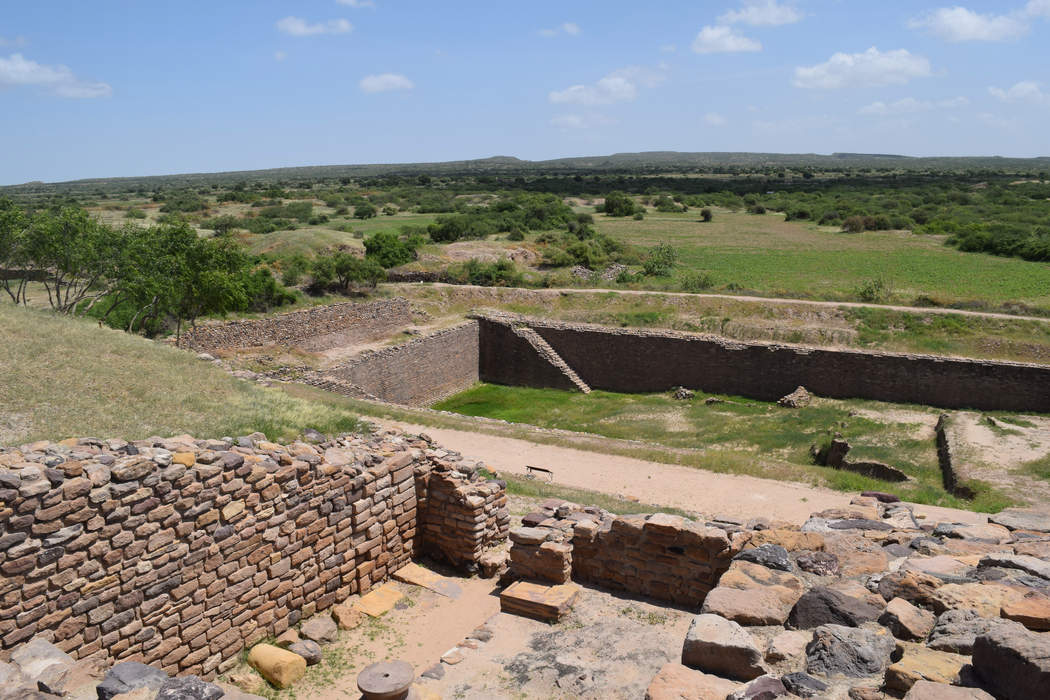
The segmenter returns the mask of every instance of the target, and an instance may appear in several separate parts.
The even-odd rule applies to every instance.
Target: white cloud
[[[596,105],[632,101],[637,98],[639,85],[643,87],[654,87],[666,78],[663,72],[634,66],[615,71],[605,76],[592,85],[573,85],[563,90],[550,92],[548,98],[551,103],[566,104]]]
[[[1028,32],[1028,25],[1019,17],[1018,13],[1001,15],[989,14],[982,14],[960,6],[955,6],[948,8],[940,8],[915,18],[909,22],[909,27],[915,29],[924,29],[938,37],[951,42],[978,41],[1003,41],[1017,38]],[[1029,4],[1038,10],[1038,4],[1034,2]]]
[[[1023,14],[1029,17],[1033,17],[1050,18],[1050,0],[1030,0],[1026,5],[1023,11]]]
[[[278,50],[274,54],[275,60],[280,61],[284,61],[287,57],[286,52]]]
[[[990,113],[980,113],[976,116],[980,122],[990,127],[1007,130],[1012,130],[1018,127],[1017,119],[1004,117]]]
[[[990,87],[988,92],[998,99],[1005,102],[1013,102],[1024,101],[1041,103],[1050,102],[1050,94],[1043,92],[1039,84],[1033,81],[1021,81],[1006,89],[995,87]]]
[[[726,125],[728,122],[726,118],[720,114],[713,112],[708,112],[704,117],[704,122],[710,126],[720,127]]]
[[[0,86],[41,86],[56,96],[79,99],[107,97],[112,94],[112,87],[106,83],[84,81],[77,78],[69,68],[63,65],[47,66],[25,58],[19,53],[13,53],[7,59],[0,57]]]
[[[345,34],[351,32],[353,28],[352,24],[345,19],[334,19],[323,22],[311,23],[301,18],[290,16],[276,22],[276,26],[279,31],[292,36],[301,37],[325,34]]]
[[[728,11],[719,18],[719,22],[723,24],[742,23],[755,26],[776,26],[794,23],[800,21],[803,16],[801,12],[790,5],[780,4],[775,0],[745,0],[743,7],[737,10]]]
[[[550,121],[550,125],[563,129],[588,129],[615,123],[615,121],[599,114],[566,114],[553,117]]]
[[[361,90],[367,93],[372,93],[405,90],[410,90],[414,88],[414,83],[404,75],[391,73],[369,75],[361,79],[359,85]]]
[[[926,112],[941,109],[955,109],[969,104],[969,99],[965,97],[959,97],[937,101],[923,100],[910,97],[888,103],[877,101],[865,106],[858,110],[858,114],[870,116],[893,116]]]
[[[539,34],[546,37],[554,37],[563,34],[570,36],[576,36],[581,33],[581,29],[576,23],[570,22],[566,22],[554,28],[540,29]]]
[[[368,8],[374,9],[376,6],[374,0],[336,0],[340,4],[345,5],[355,9]]]
[[[801,88],[822,89],[835,89],[849,87],[875,87],[906,83],[914,78],[929,77],[932,73],[930,62],[925,57],[913,54],[904,49],[880,52],[875,46],[864,52],[852,54],[836,53],[826,62],[812,66],[802,66],[795,69],[794,85]]]
[[[692,51],[702,54],[721,53],[748,52],[761,51],[762,47],[760,42],[737,33],[729,26],[704,26],[692,44]]]

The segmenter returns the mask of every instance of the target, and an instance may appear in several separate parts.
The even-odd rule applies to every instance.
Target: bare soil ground
[[[745,519],[759,517],[802,523],[811,512],[848,505],[851,494],[793,483],[732,474],[722,474],[620,456],[536,443],[525,440],[457,430],[427,427],[376,418],[378,424],[418,433],[427,433],[443,446],[460,452],[468,459],[483,461],[492,469],[522,476],[527,475],[526,465],[552,468],[556,483],[575,488],[594,490],[641,502],[674,507],[711,516],[718,515]],[[973,512],[929,506],[916,506],[916,513],[934,518],[959,522],[986,522],[986,516]]]

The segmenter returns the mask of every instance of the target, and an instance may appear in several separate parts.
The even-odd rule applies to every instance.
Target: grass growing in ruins
[[[1010,499],[990,487],[982,487],[973,503],[962,502],[943,491],[931,427],[938,411],[916,406],[904,407],[876,402],[817,399],[811,406],[798,410],[784,409],[775,404],[737,397],[714,396],[720,403],[705,404],[703,394],[690,401],[676,401],[667,394],[624,394],[596,391],[588,395],[565,391],[481,384],[435,405],[436,409],[533,425],[605,436],[616,440],[646,442],[654,449],[703,450],[709,459],[697,460],[707,469],[823,484],[844,492],[870,489],[893,490],[915,502],[996,511],[1010,504]],[[814,465],[808,449],[835,433],[843,435],[853,445],[850,458],[883,461],[901,469],[916,480],[909,484],[891,484],[849,472]]]
[[[291,439],[310,427],[330,434],[357,429],[360,424],[350,413],[236,379],[220,369],[196,359],[194,354],[82,320],[0,304],[0,327],[4,356],[0,364],[0,445],[18,444],[33,440],[88,436],[134,439],[188,433],[202,437],[237,436],[260,430],[272,439]]]

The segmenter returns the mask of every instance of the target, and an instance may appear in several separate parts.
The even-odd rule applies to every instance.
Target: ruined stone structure
[[[323,376],[351,386],[345,393],[376,397],[385,401],[409,405],[426,405],[469,388],[478,381],[478,324],[472,321],[403,344],[364,354],[324,372]]]
[[[680,386],[774,401],[802,385],[817,395],[835,398],[858,398],[956,408],[1050,412],[1050,366],[917,355],[788,346],[767,343],[731,341],[723,338],[666,331],[648,331],[543,321],[502,315],[479,317],[480,376],[483,381],[514,385],[577,388],[569,378],[521,337],[519,326],[528,326],[545,341],[587,387],[622,392],[658,392]]]
[[[228,349],[254,347],[275,344],[297,347],[307,351],[318,352],[353,343],[384,337],[412,323],[411,305],[405,298],[397,298],[364,303],[349,302],[285,313],[261,319],[199,325],[183,334],[183,342],[186,347],[208,352]]]
[[[39,635],[80,658],[99,653],[113,660],[142,660],[166,671],[211,676],[233,664],[241,649],[382,582],[422,549],[439,550],[460,566],[472,565],[486,547],[505,536],[509,520],[502,484],[483,481],[454,454],[435,449],[425,439],[386,433],[376,437],[352,436],[310,444],[278,445],[259,435],[233,440],[149,439],[130,443],[87,438],[0,451],[0,651]]]

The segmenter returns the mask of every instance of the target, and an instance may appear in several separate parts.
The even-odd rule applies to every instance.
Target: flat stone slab
[[[354,608],[372,617],[380,617],[391,609],[397,602],[403,598],[403,594],[393,584],[387,583],[371,591],[363,596],[354,603]]]
[[[393,574],[395,580],[425,588],[446,597],[457,600],[462,594],[462,588],[456,583],[450,579],[435,573],[411,561]]]
[[[577,584],[569,583],[550,586],[537,584],[524,581],[519,581],[510,585],[500,595],[501,611],[543,621],[557,621],[568,612],[581,589]]]
[[[1010,508],[989,516],[989,521],[1013,530],[1027,530],[1039,532],[1050,532],[1050,513],[1043,512],[1031,509]]]

